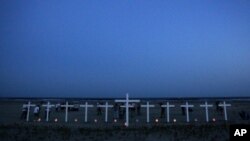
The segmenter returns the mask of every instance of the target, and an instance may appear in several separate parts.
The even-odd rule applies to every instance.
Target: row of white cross
[[[125,126],[129,126],[129,107],[134,107],[128,103],[130,103],[130,102],[134,103],[136,102],[140,102],[140,100],[129,100],[129,96],[130,95],[126,94],[126,99],[124,100],[115,100],[115,102],[120,102],[125,103],[124,106],[120,106],[126,108],[126,119]],[[105,122],[109,121],[108,120],[108,108],[112,108],[113,106],[114,105],[109,105],[107,101],[104,105],[97,105],[97,107],[100,107],[105,108]],[[168,101],[166,104],[167,105],[162,105],[160,106],[166,108],[167,114],[167,122],[171,121],[170,120],[170,108],[175,107],[175,105],[170,105]],[[186,102],[185,105],[180,105],[180,107],[184,107],[186,110],[186,121],[189,122],[189,108],[194,107],[194,105],[191,105]],[[87,122],[88,108],[94,107],[94,105],[91,105],[87,103],[89,102],[85,102],[85,104],[79,106],[85,108],[85,122]],[[206,102],[205,103],[205,104],[199,106],[205,108],[206,116],[206,121],[209,122],[209,118],[208,109],[209,107],[213,107],[213,105],[211,105]],[[65,107],[65,122],[69,121],[68,120],[68,109],[69,107],[73,107],[75,105],[69,105],[67,101],[65,105],[61,105],[61,107]],[[224,117],[227,122],[227,106],[231,106],[231,104],[226,104],[225,100],[223,103],[218,105],[218,106],[223,107],[224,111]],[[55,105],[48,103],[41,106],[46,107],[46,121],[50,120],[49,119],[49,109]],[[146,104],[147,105],[142,105],[140,106],[146,108],[147,120],[148,123],[149,121],[149,108],[155,107],[155,105],[150,105],[148,101]],[[36,105],[32,104],[29,100],[28,104],[24,104],[23,106],[27,107],[27,114],[26,121],[29,121],[29,117],[30,107],[34,107]]]

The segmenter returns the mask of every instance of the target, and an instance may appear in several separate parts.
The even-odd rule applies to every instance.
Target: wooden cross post
[[[167,105],[163,105],[160,107],[166,107],[167,109],[167,122],[171,121],[170,120],[170,109],[171,107],[175,107],[175,105],[170,105],[168,101],[166,104]]]
[[[84,105],[80,105],[80,107],[84,107],[85,109],[85,122],[87,122],[88,118],[88,108],[93,107],[95,106],[93,105],[89,105],[88,102],[84,102],[86,103]]]
[[[28,123],[29,119],[30,107],[32,107],[37,106],[35,104],[31,104],[30,100],[28,103],[29,104],[23,104],[24,107],[27,107],[27,111],[26,120]]]
[[[54,107],[55,105],[50,104],[50,102],[46,102],[48,103],[41,106],[46,107],[46,120],[48,123],[49,119],[49,114],[50,108]]]
[[[99,105],[96,107],[100,107],[105,108],[105,122],[108,122],[108,108],[112,108],[114,106],[112,105],[108,105],[108,102],[106,102],[105,105]]]
[[[146,108],[147,112],[147,123],[149,123],[149,108],[154,107],[156,106],[154,105],[150,105],[148,101],[146,105],[142,105],[140,106]]]
[[[65,122],[68,122],[68,109],[69,107],[73,107],[75,105],[69,105],[68,102],[68,100],[65,105],[61,105],[61,107],[65,107]]]
[[[204,107],[205,108],[206,116],[206,122],[209,122],[209,116],[208,109],[209,107],[213,107],[213,105],[211,105],[207,104],[207,100],[205,103],[206,104],[200,105],[200,107]]]
[[[188,123],[189,121],[189,108],[194,107],[194,105],[189,105],[187,101],[185,105],[182,105],[180,106],[186,108],[186,119]]]
[[[231,106],[231,104],[226,104],[225,100],[223,103],[224,104],[219,104],[220,107],[223,107],[225,119],[226,122],[228,120],[227,115],[227,106]]]

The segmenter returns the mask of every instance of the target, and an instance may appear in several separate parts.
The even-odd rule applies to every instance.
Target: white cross
[[[128,104],[129,109],[130,108],[131,108],[135,107],[131,104]],[[119,107],[123,108],[126,108],[126,105],[122,105]]]
[[[223,103],[224,104],[220,104],[217,106],[223,107],[224,111],[225,120],[227,121],[227,106],[231,106],[231,104],[226,104],[225,100]]]
[[[163,105],[160,107],[166,107],[167,109],[167,122],[171,121],[170,120],[170,115],[169,117],[170,113],[169,115],[170,112],[170,108],[172,107],[175,107],[175,105],[170,105],[168,101],[166,104],[167,105]]]
[[[114,106],[112,105],[108,105],[108,102],[106,102],[105,105],[99,105],[96,107],[101,107],[105,108],[105,122],[109,121],[108,120],[108,108],[112,108]]]
[[[46,107],[46,119],[47,123],[49,119],[49,112],[51,107],[56,106],[49,103],[51,102],[46,102],[48,103],[41,106]]]
[[[189,121],[189,109],[190,107],[194,107],[194,105],[189,105],[187,101],[185,105],[181,105],[181,107],[185,107],[186,109],[186,118],[188,119],[186,119],[188,123]]]
[[[208,109],[209,107],[213,107],[213,105],[211,105],[207,104],[207,100],[205,103],[206,104],[200,105],[200,107],[204,107],[206,112],[206,122],[209,122],[209,116]]]
[[[151,107],[155,107],[155,105],[150,105],[148,101],[146,105],[141,105],[141,107],[145,107],[147,111],[147,123],[149,123],[149,108]]]
[[[70,107],[74,107],[74,105],[69,105],[67,101],[65,105],[61,105],[61,107],[65,107],[65,122],[68,122],[68,108]]]
[[[129,124],[129,102],[140,102],[140,100],[129,100],[129,96],[127,92],[126,97],[126,99],[124,100],[115,100],[115,102],[124,102],[125,103],[126,113],[126,121],[125,126],[127,126],[128,128]]]
[[[80,105],[80,107],[84,107],[85,109],[85,122],[87,122],[88,112],[88,108],[90,107],[94,107],[94,105],[89,105],[88,102],[84,102],[86,103],[84,105]]]
[[[31,104],[30,100],[28,103],[29,104],[23,104],[24,107],[27,107],[27,111],[26,120],[28,123],[29,119],[30,107],[32,107],[37,106],[35,104]]]

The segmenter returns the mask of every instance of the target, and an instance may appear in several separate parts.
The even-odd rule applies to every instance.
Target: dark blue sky
[[[77,1],[55,0],[0,0],[0,96],[6,96],[63,97],[67,96],[78,97],[124,97],[126,92],[135,97],[175,97],[198,96],[250,96],[250,0],[182,0],[110,0],[106,1],[100,0],[81,0]]]

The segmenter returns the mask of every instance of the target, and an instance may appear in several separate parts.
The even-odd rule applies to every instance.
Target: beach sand
[[[26,100],[0,100],[0,135],[1,141],[10,141],[14,140],[19,141],[25,141],[42,140],[46,141],[51,140],[55,141],[66,140],[84,140],[88,141],[109,140],[113,141],[116,140],[130,140],[153,141],[151,140],[160,141],[162,140],[167,141],[180,141],[184,140],[189,141],[218,141],[229,140],[229,128],[230,124],[250,124],[250,120],[242,120],[238,113],[243,110],[247,113],[250,113],[250,102],[247,100],[237,100],[227,99],[226,102],[231,104],[233,106],[227,107],[228,119],[227,123],[224,119],[224,114],[216,111],[215,100],[208,100],[208,103],[215,106],[209,109],[209,117],[210,121],[208,124],[205,119],[205,108],[201,108],[199,105],[204,103],[204,101],[196,100],[188,100],[189,104],[194,105],[193,112],[190,112],[190,122],[186,123],[186,116],[182,115],[182,111],[180,105],[184,104],[187,100],[169,100],[168,103],[175,105],[175,107],[170,109],[170,123],[166,122],[166,118],[160,118],[160,113],[161,109],[159,103],[162,102],[165,104],[166,100],[151,100],[149,104],[153,104],[157,107],[150,108],[150,123],[146,123],[146,108],[141,108],[141,114],[139,115],[134,112],[130,112],[130,123],[129,127],[124,127],[125,119],[117,119],[117,122],[114,122],[113,115],[113,109],[109,108],[109,118],[107,123],[104,122],[104,108],[102,108],[102,115],[97,116],[96,107],[92,108],[89,108],[88,115],[88,122],[84,123],[84,108],[82,108],[78,111],[70,111],[67,124],[65,121],[65,111],[56,112],[54,108],[52,108],[49,122],[45,122],[45,108],[42,106],[40,114],[41,121],[34,120],[33,109],[31,107],[30,117],[30,121],[20,120],[22,105],[28,101]],[[87,102],[94,105],[98,102],[105,103],[106,99],[102,101],[90,100]],[[32,103],[37,104],[41,104],[41,100],[31,100]],[[74,103],[82,104],[86,101],[82,100],[80,101],[74,101]],[[114,100],[108,100],[109,104],[114,104]],[[146,100],[142,100],[140,104],[145,104]],[[52,104],[56,104],[56,101],[51,101]],[[57,122],[53,121],[58,118]],[[154,121],[158,118],[158,122]]]

